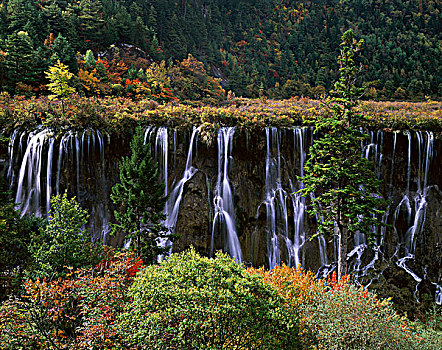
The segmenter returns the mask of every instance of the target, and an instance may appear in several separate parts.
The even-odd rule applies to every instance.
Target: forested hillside
[[[47,83],[44,72],[59,59],[69,66],[70,71],[78,75],[77,52],[84,54],[90,48],[96,55],[107,50],[111,44],[121,48],[123,44],[135,45],[147,54],[139,54],[145,61],[144,70],[153,61],[166,61],[165,70],[188,58],[189,53],[202,62],[208,73],[220,79],[226,91],[231,90],[238,95],[254,97],[264,93],[269,97],[282,98],[305,95],[317,98],[329,90],[337,75],[335,60],[341,33],[351,26],[365,42],[363,80],[368,81],[380,80],[369,92],[368,98],[421,100],[427,97],[437,98],[442,95],[441,41],[442,6],[439,0],[402,1],[396,0],[328,0],[306,1],[281,0],[34,0],[3,0],[0,5],[0,78],[2,89],[11,92],[44,93],[42,86]],[[173,74],[168,72],[172,87],[174,83]],[[134,62],[125,60],[128,70]],[[119,77],[126,78],[126,72]]]

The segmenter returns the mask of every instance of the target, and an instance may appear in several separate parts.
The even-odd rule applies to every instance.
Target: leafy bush
[[[133,254],[114,254],[113,251],[107,251],[108,258],[93,268],[71,271],[66,278],[52,281],[43,280],[29,281],[25,283],[25,289],[20,298],[8,300],[0,308],[0,349],[7,349],[114,349],[120,349],[125,348],[115,328],[115,321],[118,314],[123,311],[124,305],[128,302],[127,291],[142,264],[141,260],[135,258]]]
[[[301,341],[306,348],[312,347],[315,342],[315,338],[309,327],[305,318],[302,312],[306,305],[312,304],[317,296],[323,292],[323,282],[319,280],[315,280],[314,275],[311,271],[303,271],[302,268],[290,268],[284,264],[281,266],[276,266],[271,270],[267,270],[262,267],[258,269],[252,268],[247,269],[252,274],[257,274],[263,277],[264,281],[268,283],[279,292],[284,299],[288,307],[289,307],[301,316],[299,327],[300,326]]]
[[[260,276],[249,274],[226,254],[218,253],[214,259],[200,257],[193,249],[180,254],[174,254],[158,266],[148,266],[137,275],[129,293],[134,300],[127,305],[125,311],[119,318],[119,326],[122,337],[126,338],[130,345],[137,345],[141,348],[152,349],[298,349],[298,318],[295,313],[284,305],[284,301],[270,285],[266,284]]]
[[[395,312],[391,303],[387,300],[381,301],[375,295],[351,283],[348,276],[337,282],[336,276],[327,281],[315,280],[313,274],[309,272],[305,273],[301,270],[282,266],[269,271],[262,269],[249,269],[249,272],[259,274],[283,296],[288,304],[298,310],[301,316],[301,329],[302,339],[305,346],[321,349],[436,349],[436,333],[427,333],[423,336],[410,326],[408,320]]]
[[[51,278],[57,277],[64,274],[65,266],[76,268],[88,266],[98,263],[100,259],[101,245],[90,243],[90,236],[82,227],[87,224],[88,215],[87,211],[81,208],[75,198],[68,199],[66,191],[63,195],[57,195],[51,198],[51,209],[49,215],[49,221],[46,227],[33,237],[29,249],[35,263],[34,269],[29,271],[30,277]]]
[[[137,101],[122,97],[104,98],[85,98],[74,94],[64,101],[64,111],[61,101],[52,101],[45,97],[26,99],[22,97],[13,98],[5,94],[0,94],[0,128],[10,131],[16,128],[34,128],[38,125],[43,124],[56,130],[68,128],[81,129],[90,127],[100,129],[101,131],[120,135],[131,132],[138,123],[183,128],[188,128],[195,125],[208,124],[215,126],[235,126],[239,129],[258,130],[271,126],[279,127],[306,126],[314,125],[318,115],[329,113],[325,106],[318,101],[305,98],[276,101],[267,99],[266,104],[259,100],[243,99],[238,98],[219,107],[207,106],[192,107],[182,104],[158,105],[150,99]],[[363,102],[358,108],[368,118],[361,127],[393,130],[406,129],[442,131],[442,110],[440,102],[411,103],[405,102]]]
[[[323,293],[315,295],[310,304],[305,305],[303,313],[308,325],[313,331],[316,336],[319,349],[418,349],[423,339],[410,327],[407,319],[397,314],[388,300],[381,301],[373,294],[351,283],[347,277],[337,281],[335,275],[324,288]]]
[[[15,205],[10,197],[6,182],[1,176],[0,178],[0,301],[6,299],[8,295],[18,291],[24,276],[24,271],[32,262],[28,248],[32,234],[36,232],[45,225],[45,220],[37,217],[33,215],[20,217],[20,213],[15,209]]]
[[[276,266],[271,270],[267,270],[262,267],[258,269],[253,268],[249,268],[248,271],[253,274],[257,274],[262,276],[265,282],[270,283],[273,287],[277,289],[279,293],[291,307],[300,310],[301,306],[308,303],[312,303],[314,296],[323,292],[323,282],[314,279],[314,274],[310,271],[305,271],[301,268],[290,268],[284,264],[281,266]]]

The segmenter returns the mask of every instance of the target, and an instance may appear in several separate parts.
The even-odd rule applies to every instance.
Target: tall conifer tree
[[[373,239],[372,227],[381,222],[380,217],[384,211],[385,202],[379,193],[380,183],[376,178],[369,161],[361,156],[361,142],[367,137],[360,129],[360,125],[365,117],[354,110],[360,97],[364,93],[364,89],[355,85],[359,69],[355,62],[356,56],[362,48],[363,41],[356,41],[352,30],[347,30],[342,37],[341,52],[338,61],[340,68],[340,79],[334,84],[335,96],[330,102],[331,114],[319,117],[316,123],[315,132],[321,136],[315,141],[310,149],[310,157],[305,165],[305,176],[301,179],[305,187],[299,191],[304,196],[316,195],[312,201],[312,208],[309,212],[318,218],[318,233],[331,237],[338,236],[338,276],[341,277],[346,272],[346,261],[348,249],[348,241],[355,233],[359,231],[367,235],[369,239]]]
[[[4,61],[5,66],[7,69],[8,80],[10,89],[14,89],[17,83],[31,84],[34,83],[39,72],[36,66],[37,58],[37,54],[31,39],[27,32],[19,31],[8,36],[5,47],[6,55]]]
[[[162,240],[172,239],[170,232],[162,223],[165,218],[163,211],[167,199],[164,194],[165,184],[160,181],[158,168],[151,155],[150,145],[144,143],[143,130],[139,126],[130,145],[131,155],[127,157],[123,157],[120,164],[120,182],[112,188],[111,200],[118,206],[115,215],[117,223],[113,226],[114,232],[125,233],[127,238],[131,240],[131,246],[138,256],[142,257],[145,262],[154,262],[157,256],[169,251],[169,247],[160,246]]]

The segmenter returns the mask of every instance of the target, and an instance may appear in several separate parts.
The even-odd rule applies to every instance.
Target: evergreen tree
[[[363,93],[365,89],[355,86],[358,70],[355,61],[355,55],[362,49],[363,41],[356,42],[353,33],[350,29],[342,35],[341,52],[338,61],[340,68],[340,78],[334,85],[336,97],[332,99],[330,104],[331,110],[330,115],[319,116],[316,123],[315,132],[321,135],[313,144],[310,150],[310,157],[305,165],[305,176],[301,179],[305,187],[299,191],[304,196],[309,196],[313,193],[311,214],[315,214],[318,219],[318,234],[323,234],[329,237],[337,236],[339,244],[338,253],[338,276],[341,277],[346,272],[347,240],[359,230],[373,239],[372,225],[380,222],[379,217],[383,212],[382,208],[385,202],[379,193],[380,181],[376,179],[370,163],[367,159],[361,157],[361,143],[367,136],[359,130],[364,117],[354,111],[358,99]]]
[[[69,3],[65,10],[63,12],[65,23],[65,28],[66,38],[69,38],[69,43],[75,51],[85,50],[83,49],[90,48],[85,44],[87,44],[81,36],[82,34],[81,26],[81,22],[79,18],[80,11],[79,4],[75,3]]]
[[[131,39],[133,39],[134,34],[132,30],[131,19],[131,18],[125,7],[122,7],[115,16],[115,20],[117,32],[119,37],[119,41],[124,42],[131,42]]]
[[[7,33],[7,27],[8,29],[7,20],[7,9],[5,5],[4,4],[0,4],[0,42],[6,39]]]
[[[91,0],[80,0],[80,12],[78,16],[79,20],[80,20],[83,38],[89,45],[87,46],[94,48],[101,47],[104,45],[103,38],[103,29],[105,22],[102,16],[103,9],[101,1]]]
[[[33,43],[27,32],[19,31],[8,36],[5,47],[6,55],[4,61],[8,76],[8,82],[9,90],[11,91],[15,89],[18,83],[31,84],[36,81],[38,70],[36,66],[37,56],[36,51],[34,48]]]
[[[168,51],[173,53],[175,58],[184,59],[187,53],[186,41],[183,35],[180,24],[176,15],[174,14],[171,19],[169,23],[170,30],[168,31],[167,42],[167,47]]]
[[[8,20],[9,24],[8,29],[9,33],[16,31],[24,30],[25,25],[27,24],[30,19],[32,19],[35,12],[33,8],[32,3],[28,0],[9,0],[7,4],[8,16]]]
[[[149,31],[147,27],[145,26],[141,17],[137,17],[132,29],[133,31],[133,35],[132,33],[133,38],[131,41],[133,42],[144,51],[147,51],[149,47]]]
[[[90,68],[88,67],[95,68],[96,66],[96,61],[93,53],[92,50],[87,50],[85,56],[85,65],[84,63],[85,68]]]
[[[72,73],[76,73],[78,70],[77,61],[75,53],[69,42],[59,33],[57,37],[54,41],[52,47],[53,53],[51,59],[54,63],[58,60],[67,65]]]
[[[154,6],[151,6],[150,8],[148,20],[148,26],[156,30],[158,24],[157,23],[157,13]]]
[[[61,10],[58,5],[57,0],[51,0],[43,7],[43,14],[47,24],[48,32],[52,32],[58,34],[64,31],[65,26],[64,21]]]
[[[144,143],[142,127],[138,127],[130,146],[132,155],[122,158],[120,166],[120,183],[116,184],[112,189],[111,200],[119,207],[115,212],[116,223],[113,228],[114,232],[124,233],[128,239],[131,239],[131,246],[138,256],[142,257],[145,262],[155,262],[157,256],[168,251],[168,247],[160,246],[161,240],[174,238],[162,223],[166,216],[162,213],[167,199],[164,195],[165,184],[160,182],[158,168],[151,156],[150,145]]]

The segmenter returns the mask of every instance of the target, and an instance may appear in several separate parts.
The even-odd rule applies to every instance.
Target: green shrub
[[[38,218],[33,215],[26,215],[21,218],[19,212],[15,209],[15,205],[13,201],[10,197],[10,193],[7,189],[8,185],[4,179],[0,176],[0,301],[6,299],[9,294],[18,292],[20,288],[22,280],[24,277],[24,271],[28,266],[32,264],[32,260],[28,248],[32,235],[40,229],[44,227],[46,220]]]
[[[307,326],[312,330],[316,337],[318,349],[356,349],[360,350],[385,349],[421,349],[425,342],[423,338],[410,326],[407,319],[397,314],[388,300],[381,301],[374,294],[360,288],[351,283],[347,277],[339,281],[335,279],[330,280],[322,293],[317,293],[313,296],[312,301],[304,306],[303,315],[307,321]]]
[[[40,233],[32,237],[29,249],[36,267],[29,271],[28,277],[33,278],[41,278],[45,277],[51,279],[62,276],[66,273],[66,267],[78,268],[92,265],[100,262],[102,249],[101,245],[91,243],[91,237],[86,231],[81,229],[86,225],[89,216],[86,210],[82,209],[75,198],[68,199],[66,192],[62,195],[59,194],[51,198],[51,209],[49,215],[49,221],[46,227],[40,230]]]
[[[218,253],[214,259],[200,257],[193,249],[182,253],[173,255],[159,265],[147,267],[138,274],[129,293],[133,300],[125,309],[124,313],[119,318],[119,330],[128,342],[127,346],[137,346],[148,349],[298,349],[298,317],[288,308],[284,307],[284,301],[270,285],[266,284],[260,276],[250,274],[226,254]]]

